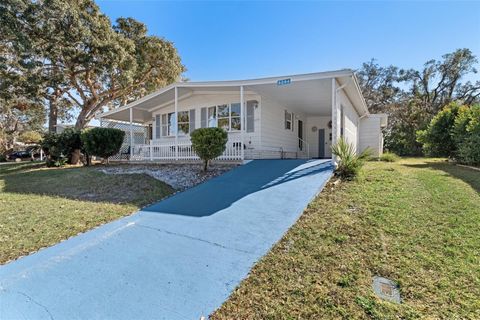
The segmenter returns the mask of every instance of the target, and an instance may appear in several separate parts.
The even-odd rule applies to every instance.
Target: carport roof
[[[262,78],[245,80],[212,81],[202,82],[176,82],[129,104],[111,111],[99,114],[97,117],[118,120],[125,120],[129,118],[129,109],[134,108],[134,122],[142,122],[151,118],[151,111],[173,103],[175,96],[175,87],[177,87],[179,101],[191,95],[197,90],[203,93],[223,91],[239,92],[237,88],[243,86],[245,90],[254,92],[275,98],[279,102],[284,105],[302,105],[308,109],[320,104],[330,105],[332,91],[331,86],[331,79],[336,79],[338,85],[342,87],[360,115],[368,115],[368,110],[353,70],[349,69],[342,70]],[[286,81],[286,85],[282,85],[282,81]]]

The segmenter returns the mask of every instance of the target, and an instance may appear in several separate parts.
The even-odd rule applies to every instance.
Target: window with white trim
[[[241,107],[240,103],[233,103],[229,104],[225,104],[214,106],[208,108],[207,121],[207,127],[218,127],[223,129],[227,131],[237,131],[241,130]]]
[[[174,136],[175,134],[174,127],[173,127],[175,120],[175,114],[176,113],[172,112],[171,113],[163,114],[161,116],[161,133],[162,137],[170,136]]]
[[[189,111],[181,111],[179,112],[178,113],[178,135],[187,135],[189,132],[189,125],[190,127],[189,118]]]
[[[293,132],[293,114],[285,110],[285,129],[288,130],[292,130]]]

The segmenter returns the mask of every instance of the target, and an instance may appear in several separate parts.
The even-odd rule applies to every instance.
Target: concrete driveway
[[[36,253],[0,267],[0,319],[198,319],[202,316],[207,316],[222,304],[233,290],[247,275],[253,264],[269,250],[298,218],[306,206],[321,189],[332,174],[333,167],[330,160],[255,160],[187,191],[175,195],[128,217],[120,219]]]

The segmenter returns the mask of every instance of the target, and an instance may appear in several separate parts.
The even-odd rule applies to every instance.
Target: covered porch
[[[194,82],[175,83],[130,104],[98,115],[102,127],[117,127],[127,133],[122,150],[111,160],[126,161],[190,161],[199,160],[192,147],[189,134],[197,128],[210,127],[220,127],[228,131],[228,140],[225,151],[217,160],[240,161],[247,159],[272,158],[331,158],[330,147],[340,135],[351,135],[350,140],[354,140],[357,146],[357,132],[353,133],[341,119],[345,118],[344,104],[360,106],[363,101],[353,74],[350,70],[339,71],[240,81]],[[354,112],[360,114],[366,112],[353,107]]]

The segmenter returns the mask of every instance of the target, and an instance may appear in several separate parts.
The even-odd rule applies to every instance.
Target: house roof
[[[141,120],[149,118],[152,111],[166,105],[171,104],[174,100],[174,90],[177,86],[179,100],[184,99],[198,91],[204,93],[219,91],[225,91],[238,92],[240,85],[248,90],[279,99],[284,104],[302,104],[311,109],[315,106],[329,103],[331,96],[331,79],[336,79],[338,86],[342,87],[360,115],[368,115],[368,110],[353,70],[349,69],[312,73],[241,80],[213,81],[197,82],[175,82],[127,105],[98,115],[98,117],[123,120],[131,108],[135,109],[134,118]],[[279,81],[285,81],[292,86],[283,86],[287,89],[279,90]]]

